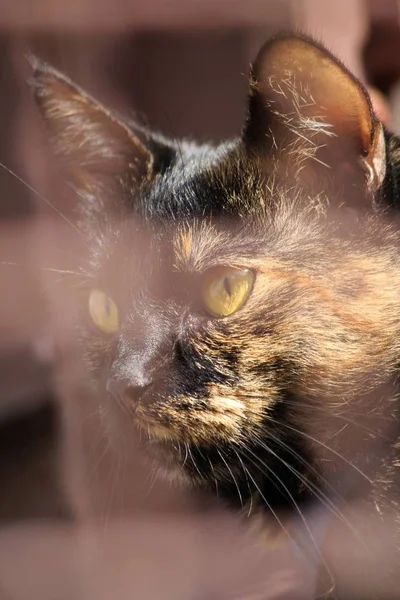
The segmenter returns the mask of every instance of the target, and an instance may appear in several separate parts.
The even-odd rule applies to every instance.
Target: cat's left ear
[[[284,35],[271,40],[260,51],[251,71],[248,117],[243,136],[246,147],[259,155],[277,156],[281,162],[286,160],[287,168],[298,168],[298,173],[303,169],[306,161],[311,171],[321,176],[321,169],[333,169],[337,180],[354,181],[355,176],[364,180],[369,190],[373,191],[380,187],[385,177],[386,167],[385,137],[382,125],[375,116],[369,96],[365,89],[334,56],[324,48],[310,39],[295,35]]]
[[[153,167],[153,157],[146,144],[147,140],[145,132],[130,128],[57,70],[31,57],[31,61],[34,67],[33,88],[36,102],[49,130],[54,149],[67,165],[69,175],[74,186],[84,192],[91,192],[108,176],[116,177],[128,176],[131,181],[140,182],[151,174]]]

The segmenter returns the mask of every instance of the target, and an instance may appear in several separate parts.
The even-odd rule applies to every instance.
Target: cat
[[[296,34],[282,34],[264,44],[251,68],[246,119],[240,137],[217,145],[172,140],[112,113],[55,69],[34,59],[33,93],[52,143],[79,201],[79,227],[89,247],[88,262],[81,268],[87,283],[79,292],[78,330],[81,352],[75,358],[112,447],[111,458],[141,439],[145,465],[156,465],[157,473],[193,494],[217,499],[226,507],[262,524],[272,538],[285,519],[317,503],[329,508],[336,519],[336,497],[359,498],[372,514],[400,514],[397,502],[399,448],[397,368],[400,356],[400,281],[399,230],[395,219],[399,203],[400,141],[377,120],[367,91],[328,50],[312,39]]]

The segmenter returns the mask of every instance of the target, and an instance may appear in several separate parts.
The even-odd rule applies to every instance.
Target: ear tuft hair
[[[259,153],[273,153],[275,148],[287,150],[291,158],[298,148],[298,162],[302,157],[314,159],[319,164],[334,168],[339,175],[341,170],[347,176],[349,170],[356,172],[361,166],[364,179],[370,189],[376,189],[381,185],[385,176],[385,145],[382,125],[375,117],[369,95],[361,84],[331,53],[318,43],[306,37],[286,33],[266,43],[259,53],[251,71],[248,116],[243,135],[246,146]]]

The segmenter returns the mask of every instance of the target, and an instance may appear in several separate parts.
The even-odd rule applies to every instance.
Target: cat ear
[[[383,127],[375,117],[368,93],[349,71],[324,48],[311,40],[296,35],[286,35],[274,39],[266,44],[259,53],[253,66],[250,81],[249,112],[243,135],[246,146],[256,152],[272,155],[276,152],[286,158],[286,164],[296,165],[298,173],[303,168],[305,160],[314,159],[311,170],[319,169],[324,166],[335,169],[335,173],[351,179],[355,173],[361,174],[369,189],[374,191],[383,183],[386,169],[385,142]]]
[[[62,74],[35,58],[30,57],[34,68],[33,85],[35,100],[50,132],[55,151],[67,164],[73,184],[79,189],[89,193],[108,176],[123,177],[139,182],[151,174],[153,166],[153,157],[146,145],[146,135],[140,131],[134,131]]]

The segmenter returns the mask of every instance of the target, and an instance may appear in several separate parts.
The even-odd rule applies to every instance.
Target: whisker
[[[267,507],[268,508],[282,530],[288,538],[290,542],[294,543],[297,547],[297,545],[295,541],[283,524],[279,517],[265,497],[262,492],[257,483],[246,466],[242,462],[244,470],[248,475],[259,494],[262,499]]]
[[[339,494],[335,488],[331,485],[326,477],[322,475],[322,473],[318,472],[316,468],[306,460],[297,452],[293,448],[287,444],[277,436],[275,436],[272,432],[268,432],[268,436],[276,443],[286,450],[307,468],[307,470],[313,474],[325,484],[328,489],[334,494],[338,500],[342,502],[344,501],[343,497]],[[270,449],[259,436],[255,436],[256,442],[270,452]]]
[[[280,421],[274,418],[270,415],[268,415],[269,421],[292,431],[306,438],[323,447],[330,452],[342,460],[346,464],[357,472],[372,485],[373,481],[360,469],[344,456],[323,442],[315,438],[309,434],[288,424],[283,421]],[[253,398],[257,396],[251,396],[247,396]]]
[[[103,427],[99,426],[96,431],[96,434],[94,434],[88,449],[88,456],[90,459],[94,458],[100,445],[105,438],[105,431]],[[82,423],[87,423],[91,419],[98,419],[99,413],[96,411],[90,415],[87,415],[82,421]],[[97,424],[99,423],[97,420]]]
[[[303,464],[309,470],[321,480],[336,497],[336,498],[342,502],[345,500],[343,498],[329,482],[327,478],[320,473],[297,452],[277,436],[274,435],[273,432],[269,431],[268,436],[287,450]],[[282,425],[290,429],[290,426],[268,415],[268,419],[272,422],[278,425]],[[356,469],[358,468],[344,457],[337,453],[340,458]],[[255,437],[260,444],[263,445],[263,440],[257,434]],[[307,434],[295,428],[292,428],[296,433],[303,434],[307,437]],[[370,483],[373,482],[360,470],[360,474],[367,478]],[[259,396],[251,395],[247,395],[246,397],[254,398]],[[327,448],[336,454],[336,451],[328,447]],[[307,404],[308,407],[312,408],[312,404]],[[265,447],[268,451],[272,450],[266,446]],[[321,445],[324,442],[319,442]],[[297,406],[294,402],[292,404]],[[317,444],[318,440],[315,440]]]
[[[148,471],[145,479],[143,483],[143,487],[146,489],[148,484],[150,485],[152,481],[152,479],[156,470],[156,466],[154,465],[150,467]]]
[[[107,386],[107,388],[106,386],[107,391],[115,401],[117,405],[127,417],[133,418],[131,413],[124,402],[119,394],[117,394],[113,391]]]
[[[0,167],[2,168],[11,175],[37,197],[47,204],[55,213],[67,223],[85,240],[83,233],[58,209],[47,199],[21,177],[18,175],[11,169],[4,164],[5,163],[0,162]]]
[[[251,514],[251,512],[253,508],[253,500],[252,491],[249,482],[248,475],[243,462],[241,458],[239,453],[234,449],[234,451],[242,467],[246,480],[247,485],[250,495],[250,504],[247,516],[249,518]]]
[[[217,448],[217,451],[220,457],[224,463],[229,472],[236,487],[240,501],[242,508],[244,507],[243,502],[242,496],[240,490],[238,483],[228,463],[223,456],[222,452]]]
[[[357,539],[361,539],[358,532],[344,516],[331,499],[316,486],[313,482],[309,481],[294,467],[277,454],[260,440],[259,443],[293,473],[321,502],[327,509],[351,530]],[[265,463],[258,457],[256,458],[266,467]],[[291,449],[285,443],[285,449]],[[304,460],[306,467],[308,463]],[[344,501],[340,496],[339,497],[340,500]],[[333,486],[331,490],[335,491]]]
[[[98,458],[96,462],[91,468],[87,476],[89,480],[93,478],[96,472],[100,465],[103,461],[111,447],[107,436],[105,432],[102,432],[102,434],[99,439],[97,444],[96,445],[96,450],[98,446],[103,440],[107,440],[103,450]],[[93,451],[94,453],[94,448]]]
[[[219,494],[218,481],[215,472],[214,467],[210,458],[208,458],[208,461],[210,465],[210,467],[213,473],[213,476],[215,484],[217,501],[219,501]]]
[[[144,486],[148,486],[146,485],[149,484],[147,489],[146,492],[145,496],[147,499],[150,495],[156,483],[159,473],[159,469],[154,466],[153,466],[148,475],[144,484]]]
[[[278,482],[280,486],[284,489],[294,508],[298,514],[308,534],[317,556],[326,570],[327,573],[331,581],[331,587],[334,587],[334,578],[324,558],[320,548],[306,519],[298,504],[290,491],[278,475],[255,454],[249,448],[245,448],[245,454],[249,453],[260,462],[267,469],[268,473],[267,473],[251,459],[252,464],[268,477],[269,472]],[[291,536],[290,536],[294,544],[298,549],[298,542]]]
[[[23,265],[23,264],[10,261],[0,261],[0,265],[7,266],[15,266],[29,270],[30,269],[36,269],[55,273],[72,275],[79,276],[89,275],[75,271],[64,269],[60,269],[40,266],[32,265]]]
[[[317,410],[325,412],[331,416],[336,416],[334,417],[340,418],[352,424],[364,429],[369,432],[377,435],[388,441],[391,441],[391,438],[382,435],[374,430],[368,428],[362,424],[356,422],[351,420],[339,413],[333,411],[329,411],[323,406],[319,406],[313,403],[303,401],[302,399],[301,404],[302,408],[306,408],[311,410]],[[256,394],[241,394],[241,397],[251,399],[262,399],[263,396]],[[285,398],[285,404],[298,408],[299,403],[289,399]],[[379,415],[379,418],[392,423],[393,417],[391,416]],[[365,417],[365,413],[361,413],[357,412],[352,408],[352,414],[356,417]],[[344,406],[349,406],[346,402]],[[370,413],[371,415],[374,413]]]
[[[74,285],[71,285],[70,288],[72,289],[76,289],[82,287],[83,287],[87,284],[93,279],[94,279],[92,276],[88,276],[90,277]]]
[[[178,455],[178,460],[181,461],[182,459],[182,446],[180,440],[176,441],[176,447],[174,443],[173,446],[177,451]]]
[[[192,463],[199,475],[201,480],[205,479],[204,478],[203,474],[200,471],[193,456],[189,444],[187,447],[190,459],[191,459]]]
[[[261,465],[267,469],[268,473],[267,473],[251,459],[252,464],[268,477],[268,474],[270,474],[278,481],[279,485],[283,488],[292,504],[302,520],[307,530],[312,538],[312,535],[307,524],[305,519],[299,507],[292,494],[288,488],[278,475],[276,474],[274,470],[270,467],[255,454],[251,449],[247,447],[243,449],[246,454],[249,454],[255,458]],[[276,458],[280,458],[274,453],[271,449],[271,454]],[[286,464],[283,460],[281,462],[287,466],[287,462]]]
[[[349,460],[334,449],[329,446],[323,442],[304,432],[294,427],[287,424],[288,423],[281,422],[271,418],[274,422],[306,438],[323,447],[330,452],[331,452],[345,463],[356,471],[365,479],[372,485],[373,481],[359,468]]]
[[[346,417],[342,414],[334,411],[328,411],[325,407],[312,404],[308,404],[302,403],[302,407],[307,408],[311,410],[317,410],[326,414],[342,420],[349,424],[353,425],[370,433],[382,439],[390,442],[392,438],[372,429],[363,424],[353,420]],[[285,400],[285,404],[291,405],[296,407],[299,405],[297,403],[289,400]],[[365,413],[357,413],[352,410],[352,414],[356,417],[365,417]],[[391,421],[392,419],[391,417],[387,417],[383,415],[379,415],[381,419]]]
[[[89,413],[82,417],[82,423],[86,423],[90,420],[94,418],[99,416],[99,412],[98,409],[97,409],[90,413]]]
[[[45,296],[46,293],[57,285],[63,282],[70,277],[75,277],[76,275],[67,273],[62,277],[57,279],[46,286],[41,290],[40,295],[41,297]],[[70,286],[71,289],[75,289],[83,285],[89,281],[87,278],[84,282],[80,282],[80,283],[74,286]]]
[[[185,456],[184,460],[182,464],[182,470],[185,466],[188,458],[188,442],[185,441],[184,443],[185,451]]]

